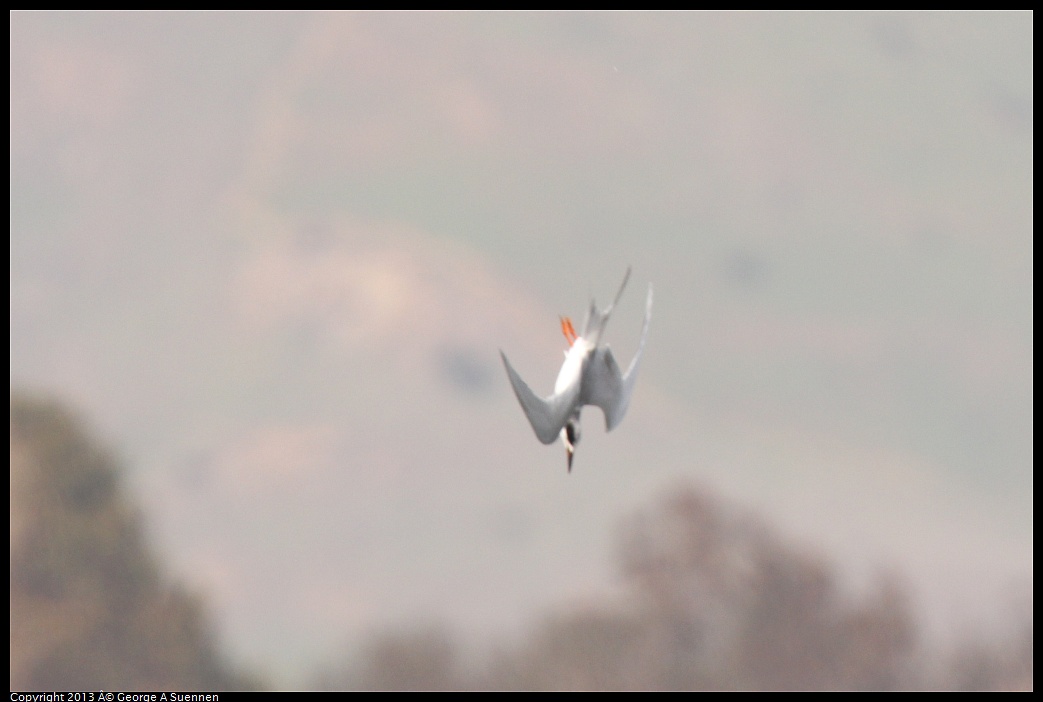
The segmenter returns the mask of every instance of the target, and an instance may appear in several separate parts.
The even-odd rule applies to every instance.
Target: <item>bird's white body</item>
[[[647,336],[652,306],[652,287],[649,285],[644,323],[638,349],[625,374],[621,372],[609,347],[599,342],[610,315],[625,288],[630,272],[629,267],[614,303],[604,310],[599,310],[592,299],[582,335],[576,335],[569,320],[563,319],[563,330],[571,344],[556,380],[553,394],[545,398],[538,397],[521,378],[501,350],[501,356],[514,391],[534,431],[541,442],[548,444],[560,437],[566,446],[570,471],[575,444],[579,441],[579,412],[584,405],[597,405],[605,414],[606,430],[611,430],[621,421],[627,409]]]
[[[566,353],[566,357],[557,377],[554,388],[555,395],[562,393],[581,379],[584,364],[593,348],[586,340],[580,336],[572,345]]]

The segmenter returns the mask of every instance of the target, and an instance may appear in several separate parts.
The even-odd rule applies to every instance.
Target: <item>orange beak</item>
[[[578,338],[578,334],[576,333],[570,318],[566,316],[559,317],[561,324],[562,331],[569,344],[570,348]]]

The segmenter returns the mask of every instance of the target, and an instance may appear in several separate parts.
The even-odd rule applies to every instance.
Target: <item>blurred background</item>
[[[1029,13],[11,13],[11,688],[875,688],[1032,688],[1033,472],[1033,15]],[[605,337],[625,364],[636,348],[648,283],[657,295],[641,376],[625,423],[605,435],[600,411],[589,409],[571,475],[561,445],[538,444],[501,370],[500,348],[539,393],[550,392],[565,347],[557,315],[583,316],[591,296],[608,302],[629,264],[634,272]]]

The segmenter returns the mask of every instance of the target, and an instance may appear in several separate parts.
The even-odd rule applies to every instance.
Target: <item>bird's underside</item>
[[[538,439],[547,445],[560,436],[568,448],[570,468],[572,452],[579,435],[579,414],[584,405],[593,405],[601,408],[605,417],[606,430],[610,431],[621,422],[627,410],[647,337],[652,305],[652,286],[648,291],[645,316],[638,348],[626,372],[622,372],[610,348],[599,342],[608,320],[628,281],[630,272],[629,268],[613,303],[602,311],[592,299],[581,336],[577,335],[569,318],[561,318],[562,330],[570,346],[555,385],[555,392],[546,397],[540,397],[526,384],[501,350],[501,356],[513,389]]]

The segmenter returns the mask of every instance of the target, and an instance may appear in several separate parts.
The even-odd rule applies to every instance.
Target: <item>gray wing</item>
[[[640,362],[647,338],[651,314],[653,295],[650,284],[646,304],[646,311],[639,346],[625,374],[622,373],[610,348],[606,345],[597,348],[591,358],[584,375],[583,394],[580,399],[582,404],[590,404],[600,407],[604,413],[607,431],[611,430],[620,423],[625,415],[637,376]]]
[[[513,389],[538,439],[545,444],[553,443],[557,438],[578,404],[580,384],[575,383],[561,393],[543,399],[536,395],[514,370],[502,350],[501,356]]]

